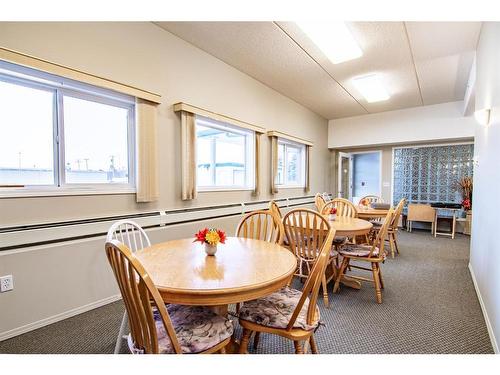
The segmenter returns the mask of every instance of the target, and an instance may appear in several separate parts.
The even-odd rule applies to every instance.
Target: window
[[[254,188],[254,152],[255,132],[236,127],[197,115],[196,120],[196,144],[197,166],[197,188],[201,191],[223,189],[243,189],[250,190]]]
[[[277,183],[278,186],[287,187],[304,187],[305,183],[305,146],[300,144],[280,139],[278,141],[278,160]]]
[[[473,176],[473,144],[454,145],[408,148],[394,148],[393,177],[393,204],[396,205],[400,199],[405,198],[412,203],[434,203],[438,202],[449,203],[461,203],[461,195],[457,181],[466,176]]]
[[[134,181],[134,99],[128,96],[5,62],[0,62],[0,164],[0,186],[9,187],[1,190],[6,194],[18,192],[29,194],[39,191],[50,191],[56,194],[78,190],[122,190],[133,191]]]

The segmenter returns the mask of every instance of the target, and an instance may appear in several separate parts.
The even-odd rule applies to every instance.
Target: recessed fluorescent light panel
[[[361,57],[363,53],[350,31],[344,22],[332,21],[298,21],[296,23],[302,30],[321,51],[335,64],[347,61]]]
[[[363,97],[370,103],[388,100],[390,96],[381,82],[378,75],[373,74],[359,77],[353,79],[353,83],[356,88]]]

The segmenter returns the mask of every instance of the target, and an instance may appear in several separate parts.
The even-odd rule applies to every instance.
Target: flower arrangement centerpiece
[[[337,209],[338,208],[333,207],[330,209],[329,216],[329,221],[334,221],[336,219]]]
[[[194,242],[199,242],[204,244],[206,254],[211,256],[215,255],[217,249],[217,245],[220,243],[224,244],[226,239],[226,235],[224,231],[218,229],[212,228],[204,228],[195,234],[195,238]]]
[[[470,211],[472,208],[472,200],[473,182],[472,177],[471,177],[466,176],[459,180],[459,184],[460,188],[462,191],[462,206],[465,211]]]

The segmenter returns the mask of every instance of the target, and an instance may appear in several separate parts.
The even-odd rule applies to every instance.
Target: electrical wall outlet
[[[11,275],[8,275],[0,277],[0,292],[6,292],[12,290],[13,290],[14,286],[13,281],[13,276]]]

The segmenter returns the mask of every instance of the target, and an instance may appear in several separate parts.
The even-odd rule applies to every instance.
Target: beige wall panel
[[[250,191],[237,192],[201,193],[196,201],[186,202],[181,201],[180,168],[180,116],[173,112],[172,105],[177,102],[185,102],[251,123],[259,124],[269,130],[276,130],[309,140],[315,144],[312,150],[311,192],[325,191],[330,183],[329,170],[329,153],[327,147],[327,120],[248,76],[153,24],[140,22],[130,23],[20,23],[6,22],[0,24],[0,45],[18,51],[114,80],[157,92],[162,95],[162,103],[159,107],[159,122],[160,199],[157,203],[137,204],[134,195],[115,195],[0,199],[0,225],[22,224],[127,213],[133,211],[147,211],[264,199],[269,198],[269,140],[262,137],[262,162],[261,195],[253,198]],[[282,189],[276,197],[304,195],[301,189],[288,190]]]

